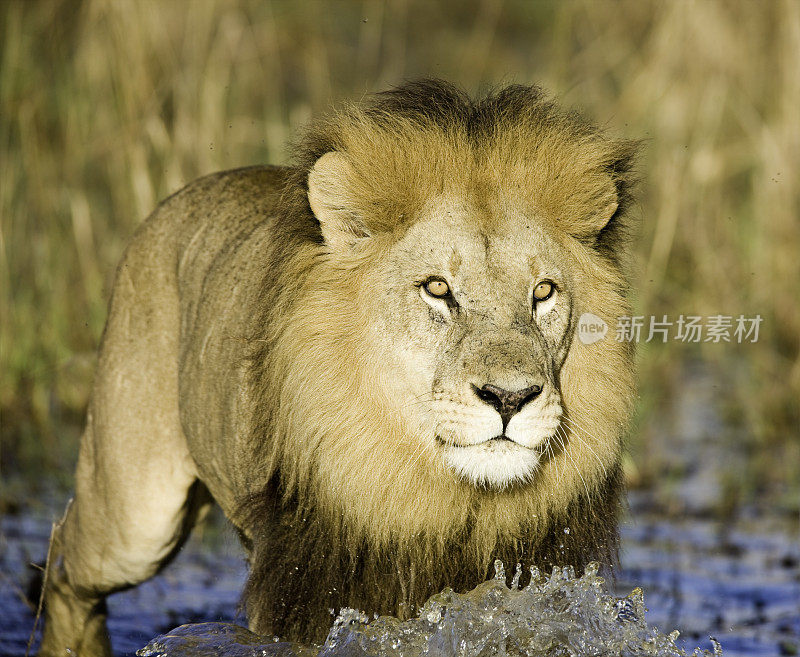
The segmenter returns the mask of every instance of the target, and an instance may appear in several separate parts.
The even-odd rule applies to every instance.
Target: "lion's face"
[[[477,492],[475,505],[487,500],[529,500],[531,515],[590,489],[619,461],[621,433],[633,394],[631,350],[609,339],[590,348],[573,340],[577,307],[610,322],[627,313],[626,284],[620,266],[620,204],[627,199],[622,179],[628,170],[631,147],[605,139],[565,117],[548,118],[543,114],[502,115],[491,127],[481,127],[484,115],[444,116],[432,123],[427,111],[412,121],[388,119],[386,114],[360,115],[308,165],[308,204],[320,227],[322,240],[319,307],[330,315],[325,324],[337,326],[335,341],[329,338],[316,357],[325,363],[329,352],[341,354],[332,365],[314,370],[317,396],[336,394],[335,429],[315,443],[314,464],[323,448],[330,457],[317,471],[320,488],[335,481],[337,506],[344,490],[351,492],[364,521],[379,511],[362,500],[379,495],[406,500],[404,527],[456,521],[437,511],[436,499],[456,516],[464,511],[465,481]],[[357,457],[371,460],[371,471],[359,472]],[[318,342],[325,333],[316,328],[308,340]],[[425,489],[428,499],[405,492]],[[306,412],[309,429],[319,434]]]
[[[404,417],[415,429],[421,443],[419,451],[442,461],[461,478],[477,486],[501,488],[531,480],[543,458],[556,446],[563,408],[558,376],[572,340],[573,285],[563,264],[568,256],[555,238],[537,221],[509,208],[476,207],[453,199],[438,199],[390,248],[378,271],[365,279],[373,304],[375,335],[391,362],[396,378],[388,383]]]

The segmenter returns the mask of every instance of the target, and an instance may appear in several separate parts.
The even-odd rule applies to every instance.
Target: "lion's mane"
[[[355,283],[364,259],[381,257],[380,251],[362,251],[348,262],[330,260],[307,198],[307,177],[316,160],[329,151],[346,152],[355,169],[351,192],[371,233],[401,232],[430,198],[441,192],[484,183],[476,173],[490,171],[507,196],[532,199],[552,231],[576,238],[568,242],[581,282],[597,302],[591,311],[613,326],[618,316],[628,314],[625,268],[626,213],[631,200],[635,143],[611,139],[576,115],[563,113],[535,87],[512,86],[475,101],[444,82],[423,80],[379,95],[366,107],[351,107],[313,125],[296,148],[296,160],[277,208],[276,257],[264,281],[252,341],[250,380],[254,390],[246,463],[258,485],[240,504],[235,520],[251,550],[251,572],[243,599],[253,629],[298,639],[323,639],[332,619],[328,610],[347,606],[404,616],[444,586],[467,590],[486,578],[494,558],[548,569],[557,564],[583,565],[592,558],[613,565],[617,548],[617,520],[622,488],[620,469],[621,440],[633,396],[632,346],[611,339],[587,348],[575,339],[559,377],[569,425],[582,433],[544,466],[532,485],[484,491],[440,472],[422,473],[412,466],[405,426],[386,409],[381,390],[381,367],[365,336],[369,317],[359,306]],[[587,212],[606,194],[610,177],[620,206],[600,233],[587,233],[575,218]]]

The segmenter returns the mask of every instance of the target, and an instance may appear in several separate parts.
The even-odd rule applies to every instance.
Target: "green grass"
[[[800,100],[800,4],[791,0],[769,2],[543,2],[476,0],[458,4],[425,0],[241,3],[213,0],[184,3],[81,1],[11,2],[0,3],[0,471],[0,500],[34,492],[48,479],[68,484],[91,380],[94,352],[102,329],[111,277],[128,237],[159,200],[202,173],[254,163],[286,161],[286,142],[305,121],[342,99],[353,99],[411,77],[430,75],[447,78],[473,92],[506,82],[537,82],[619,135],[646,138],[641,167],[636,305],[641,315],[761,315],[764,319],[758,344],[649,345],[640,351],[642,401],[631,445],[639,480],[659,481],[659,463],[647,458],[649,441],[669,439],[658,429],[671,391],[680,386],[686,363],[702,361],[722,383],[719,402],[732,435],[743,436],[748,466],[734,484],[744,500],[796,490],[800,457],[800,303],[800,132],[796,118]]]

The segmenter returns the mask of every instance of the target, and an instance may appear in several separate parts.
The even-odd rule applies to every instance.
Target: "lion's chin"
[[[506,439],[492,439],[476,445],[463,446],[449,445],[445,447],[444,458],[445,464],[463,480],[481,488],[503,489],[530,481],[535,473],[541,458],[538,452]]]

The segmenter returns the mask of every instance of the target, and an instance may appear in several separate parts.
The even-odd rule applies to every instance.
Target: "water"
[[[606,593],[596,564],[590,564],[582,576],[576,577],[572,568],[556,569],[546,578],[534,569],[530,585],[519,588],[519,567],[508,587],[503,564],[497,561],[494,578],[461,595],[448,589],[434,596],[420,609],[417,617],[403,622],[388,616],[370,619],[357,610],[345,609],[337,617],[325,643],[318,651],[285,643],[265,642],[252,634],[229,625],[204,624],[200,626],[188,626],[155,640],[137,654],[143,657],[211,657],[215,655],[318,655],[324,657],[557,657],[616,655],[623,657],[676,657],[687,654],[675,644],[679,632],[666,635],[646,624],[643,592],[638,588],[625,598],[616,598]],[[708,655],[712,653],[697,649],[694,655]],[[716,645],[713,655],[722,655],[721,649]]]
[[[650,514],[634,495],[632,517],[622,525],[622,567],[617,573],[615,596],[623,599],[639,586],[644,592],[645,617],[636,594],[621,608],[611,609],[613,599],[596,588],[599,578],[593,573],[574,579],[569,572],[536,580],[536,590],[504,590],[493,581],[463,596],[444,593],[434,598],[419,618],[401,624],[388,618],[368,623],[356,612],[348,611],[339,617],[327,656],[386,654],[366,649],[391,649],[393,630],[399,641],[416,642],[406,655],[425,655],[422,640],[457,648],[456,636],[471,637],[470,632],[484,632],[486,655],[547,654],[510,652],[522,641],[523,649],[544,649],[534,644],[524,645],[524,627],[532,627],[543,640],[563,641],[563,651],[548,654],[569,655],[569,647],[584,646],[586,655],[610,653],[590,651],[591,646],[621,640],[627,634],[645,642],[650,635],[663,642],[676,627],[681,633],[673,645],[663,644],[650,654],[635,642],[627,654],[691,655],[697,646],[714,654],[709,635],[719,638],[726,657],[771,657],[800,654],[800,548],[795,525],[760,517],[756,510],[732,523],[720,523],[705,516],[666,517]],[[233,535],[214,541],[193,537],[173,564],[151,582],[109,598],[109,627],[117,656],[131,656],[158,635],[170,634],[161,644],[172,657],[275,655],[310,657],[320,651],[306,651],[226,625],[196,625],[172,632],[177,625],[207,621],[245,624],[236,607],[246,574],[242,554]],[[0,656],[24,655],[35,612],[23,601],[31,570],[26,564],[43,559],[51,525],[39,515],[19,515],[0,518]],[[494,599],[504,611],[491,611]],[[561,608],[569,600],[575,604]]]

